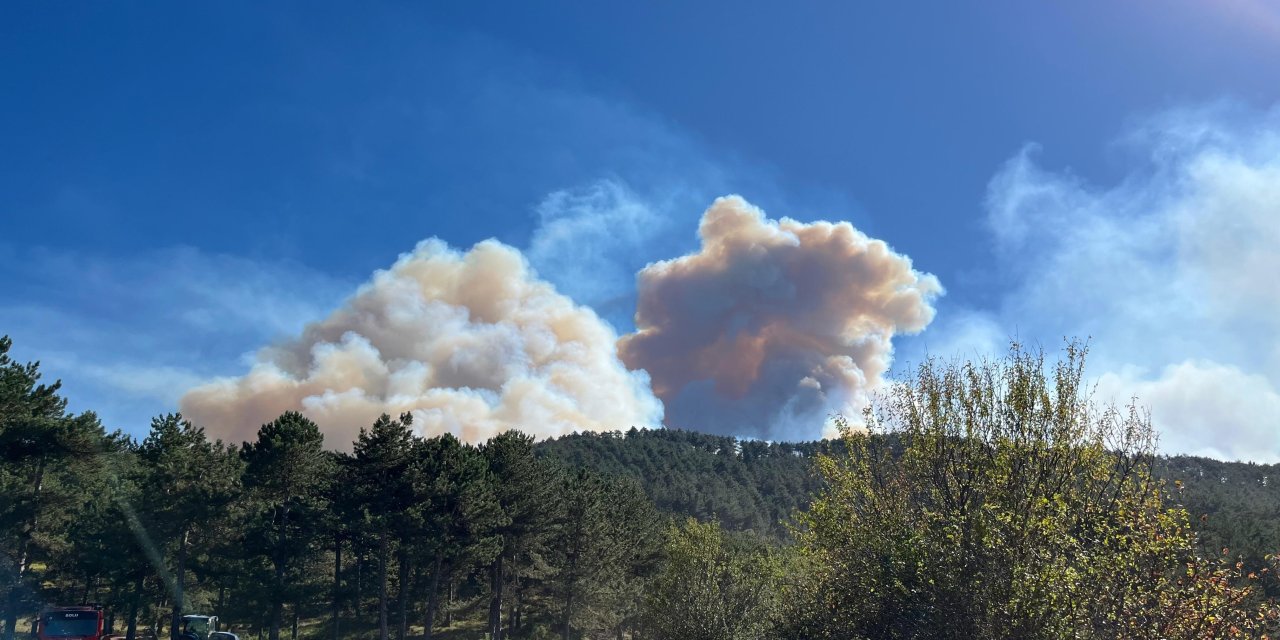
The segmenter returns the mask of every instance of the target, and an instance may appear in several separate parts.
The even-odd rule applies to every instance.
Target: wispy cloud
[[[245,354],[259,345],[298,331],[348,294],[350,285],[295,263],[263,261],[209,253],[183,246],[118,258],[46,249],[0,251],[1,268],[15,277],[10,302],[0,306],[0,326],[14,338],[18,356],[41,360],[48,378],[61,378],[73,408],[96,410],[110,427],[139,433],[155,414],[176,409],[179,395],[199,380],[240,369]]]
[[[1015,279],[996,317],[984,321],[1050,344],[1064,335],[1092,336],[1092,373],[1099,378],[1099,398],[1124,402],[1135,396],[1151,409],[1154,422],[1163,432],[1165,450],[1265,461],[1280,460],[1280,418],[1276,410],[1280,380],[1280,279],[1280,146],[1280,108],[1260,112],[1230,103],[1170,111],[1145,119],[1118,143],[1134,162],[1128,174],[1114,185],[1094,185],[1066,171],[1051,171],[1038,165],[1034,146],[1014,156],[991,182],[988,202],[989,220],[1003,270]]]
[[[670,203],[655,202],[638,194],[618,179],[605,179],[576,188],[558,190],[550,194],[537,206],[538,225],[526,254],[539,273],[576,301],[588,305],[621,330],[630,328],[635,308],[635,274],[644,265],[692,243],[692,234],[674,222]]]

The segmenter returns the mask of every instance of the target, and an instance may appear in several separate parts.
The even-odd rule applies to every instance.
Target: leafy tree
[[[896,385],[865,416],[869,431],[843,429],[848,454],[819,458],[819,470],[829,486],[801,518],[796,537],[809,570],[805,580],[791,591],[783,636],[815,638],[1240,638],[1256,632],[1268,613],[1247,606],[1254,588],[1231,568],[1199,554],[1184,511],[1164,505],[1160,485],[1152,476],[1154,434],[1144,414],[1092,406],[1082,385],[1084,349],[1071,342],[1062,360],[1046,370],[1043,354],[1013,346],[1005,360],[974,363],[924,362],[913,378]]]
[[[246,444],[240,453],[246,465],[245,484],[251,506],[245,534],[246,545],[250,555],[265,558],[271,566],[269,639],[279,640],[283,608],[286,603],[298,603],[306,593],[305,589],[310,581],[305,573],[306,563],[318,553],[321,533],[321,519],[328,508],[325,491],[333,471],[330,458],[323,449],[323,435],[314,423],[296,412],[288,412],[260,428],[256,442]]]
[[[776,549],[761,541],[727,535],[717,523],[700,523],[691,517],[681,526],[672,526],[668,531],[665,547],[666,563],[650,585],[644,609],[644,627],[652,636],[669,640],[746,640],[766,637],[779,604],[777,595],[784,571],[783,558]]]

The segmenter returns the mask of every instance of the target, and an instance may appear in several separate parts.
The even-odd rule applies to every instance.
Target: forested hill
[[[703,520],[718,519],[725,527],[776,535],[786,533],[781,523],[798,508],[806,505],[820,487],[820,480],[812,471],[812,459],[817,453],[829,450],[836,442],[770,443],[670,429],[643,430],[632,429],[626,432],[581,433],[542,442],[537,449],[542,455],[576,467],[586,467],[614,475],[636,477],[659,509],[670,513],[695,516]]]
[[[540,443],[539,453],[567,464],[637,478],[659,508],[670,513],[720,520],[728,528],[783,534],[782,524],[794,510],[804,507],[820,488],[820,481],[812,470],[812,457],[840,444],[831,442],[770,443],[670,429],[632,430],[626,432],[582,433]],[[1240,552],[1270,552],[1280,539],[1280,466],[1220,461],[1202,457],[1176,456],[1158,460],[1156,471],[1167,483],[1172,498],[1184,504],[1208,546],[1225,546]]]
[[[1040,398],[1067,398],[1035,412],[1010,404],[1012,419],[992,421],[989,439],[959,438],[946,420],[928,421],[865,443],[874,463],[819,479],[813,462],[822,452],[849,463],[843,442],[769,443],[670,430],[575,435],[535,445],[533,437],[511,430],[472,446],[450,435],[417,437],[411,414],[380,417],[360,432],[349,453],[328,452],[319,425],[291,411],[260,427],[254,441],[228,446],[177,414],[158,415],[142,440],[107,433],[93,413],[69,414],[57,384],[41,384],[38,365],[8,359],[8,338],[0,337],[0,559],[0,638],[11,640],[41,608],[56,603],[102,602],[129,640],[180,628],[183,613],[213,611],[248,637],[283,637],[282,629],[301,625],[302,640],[432,637],[438,627],[452,638],[618,637],[705,640],[707,629],[726,629],[717,638],[848,637],[851,628],[861,637],[957,637],[952,622],[985,616],[982,629],[1006,629],[1010,620],[1054,620],[1063,632],[1052,636],[1015,630],[962,637],[1147,637],[1114,628],[1117,620],[1165,626],[1213,621],[1210,632],[1158,634],[1170,638],[1280,637],[1280,580],[1262,557],[1280,547],[1280,468],[1185,457],[1159,459],[1156,469],[1173,499],[1187,506],[1199,538],[1150,489],[1141,447],[1099,456],[1090,443],[1136,431],[1140,444],[1151,439],[1146,422],[1104,423],[1062,433],[1039,428],[1082,406],[1076,396],[1050,394],[1042,360],[1019,352],[967,379],[947,370],[929,379],[1007,382]],[[783,523],[813,500],[804,530],[790,536]],[[1002,397],[991,386],[947,397]],[[932,499],[958,486],[967,500]],[[1029,433],[1028,446],[992,446]],[[897,465],[895,454],[909,455],[924,467]],[[1059,378],[1065,389],[1079,389],[1078,379]],[[940,392],[915,380],[920,393]],[[839,499],[823,495],[829,481]]]
[[[1227,547],[1235,554],[1243,554],[1249,557],[1280,551],[1280,464],[1269,465],[1235,462],[1225,462],[1203,457],[1175,456],[1160,459],[1155,466],[1156,474],[1167,481],[1166,487],[1174,500],[1185,506],[1208,548]]]

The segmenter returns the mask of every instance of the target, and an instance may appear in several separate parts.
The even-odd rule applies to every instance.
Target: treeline
[[[635,479],[662,512],[717,522],[728,530],[753,532],[782,541],[789,536],[786,525],[798,510],[804,509],[825,484],[812,465],[817,456],[842,451],[841,440],[798,443],[774,443],[670,429],[632,429],[626,432],[578,433],[540,442],[535,446],[539,454],[568,466],[592,469],[610,475]]]
[[[814,471],[814,462],[819,456],[844,454],[844,442],[837,440],[798,443],[746,441],[731,437],[668,429],[644,430],[634,429],[624,432],[580,433],[540,442],[535,446],[539,454],[569,465],[635,479],[662,512],[720,523],[725,529],[754,532],[779,541],[788,541],[791,516],[806,509],[825,486],[822,476]],[[1221,461],[1203,457],[1179,455],[1155,457],[1151,473],[1162,482],[1167,502],[1185,508],[1205,548],[1227,548],[1232,555],[1240,557],[1250,571],[1259,572],[1269,564],[1266,556],[1280,548],[1280,465]],[[1267,571],[1259,580],[1268,595],[1280,597],[1280,578]]]
[[[1208,526],[1221,519],[1177,506],[1190,495],[1218,501],[1216,514],[1230,512],[1231,487],[1247,485],[1213,464],[1155,456],[1153,431],[1140,413],[1093,408],[1081,392],[1083,353],[1072,344],[1055,367],[1015,345],[1005,360],[977,364],[928,362],[879,401],[864,428],[847,428],[839,441],[799,444],[748,442],[687,432],[649,431],[572,436],[540,444],[513,430],[479,445],[414,435],[411,415],[382,417],[361,431],[349,454],[329,451],[317,426],[293,411],[261,427],[255,441],[238,445],[217,442],[178,415],[159,416],[141,441],[104,431],[94,414],[69,415],[57,384],[41,385],[38,365],[14,362],[0,339],[0,521],[5,635],[45,604],[102,602],[122,634],[172,633],[182,612],[216,613],[243,635],[336,638],[352,637],[629,638],[720,640],[779,638],[1260,638],[1280,630],[1280,612],[1265,591],[1275,571],[1266,555],[1246,559],[1222,541],[1244,539],[1261,549],[1277,541],[1265,524],[1246,535]],[[1260,512],[1272,495],[1267,477],[1247,487]],[[1164,484],[1156,473],[1187,476]]]
[[[1156,461],[1154,474],[1164,480],[1170,501],[1185,506],[1205,548],[1224,548],[1242,560],[1246,570],[1262,576],[1261,584],[1269,596],[1280,597],[1280,577],[1273,572],[1262,572],[1270,566],[1267,556],[1280,550],[1280,487],[1276,484],[1280,476],[1280,464],[1264,464],[1220,461],[1202,457],[1186,456],[1169,456]]]
[[[142,628],[173,634],[184,612],[216,613],[236,629],[277,640],[281,634],[297,636],[299,622],[323,620],[323,626],[303,631],[313,637],[371,636],[402,639],[411,633],[431,638],[436,625],[450,626],[458,616],[479,619],[491,637],[525,637],[537,630],[567,637],[606,632],[612,638],[636,625],[646,579],[657,570],[665,523],[635,482],[558,464],[534,454],[532,438],[513,430],[474,447],[448,435],[426,439],[413,436],[411,416],[383,417],[361,431],[349,454],[329,452],[315,423],[289,411],[260,429],[256,441],[237,446],[210,440],[201,428],[174,414],[157,417],[142,441],[104,431],[94,414],[69,415],[57,384],[40,385],[38,365],[12,362],[7,338],[0,342],[0,466],[5,638],[15,636],[19,619],[31,616],[44,604],[103,603],[117,629],[132,640]]]

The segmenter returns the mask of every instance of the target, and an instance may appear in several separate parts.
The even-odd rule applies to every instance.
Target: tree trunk
[[[573,594],[570,590],[567,595],[562,616],[562,640],[570,640],[571,628],[571,618],[573,602]]]
[[[448,585],[448,595],[447,606],[445,616],[445,621],[446,627],[453,625],[453,616],[455,589],[455,584],[456,580],[451,573]]]
[[[10,587],[5,609],[4,624],[5,624],[4,637],[5,640],[13,640],[16,634],[17,612],[20,596],[21,574],[19,575]],[[19,568],[23,564],[20,559]]]
[[[397,640],[405,640],[408,628],[407,609],[409,590],[409,573],[410,566],[407,541],[401,539],[398,557],[399,563],[398,574],[397,611],[398,617]]]
[[[41,458],[32,477],[34,510],[30,522],[25,528],[25,534],[20,538],[16,556],[16,563],[13,580],[8,595],[5,611],[4,640],[14,640],[16,633],[17,617],[24,577],[29,565],[29,542],[34,536],[38,528],[38,522],[40,498],[43,485],[43,480],[45,461]]]
[[[507,637],[516,638],[521,625],[523,587],[520,583],[517,577],[513,585],[513,602],[509,613]]]
[[[424,640],[431,640],[433,635],[434,620],[438,606],[438,598],[439,582],[442,566],[442,552],[436,551],[434,562],[434,566],[430,582],[427,604],[426,614],[424,622]]]
[[[388,601],[387,569],[389,550],[389,529],[384,525],[380,536],[379,555],[379,640],[388,640],[389,635],[388,618]]]
[[[502,600],[504,580],[503,571],[503,558],[501,552],[491,566],[491,598],[488,624],[491,640],[501,640],[502,634]]]
[[[568,555],[566,569],[564,573],[564,580],[563,587],[565,598],[562,615],[562,640],[569,640],[571,633],[572,610],[574,603],[576,589],[578,585],[577,574],[577,561],[580,555],[577,536]]]
[[[283,592],[285,572],[283,563],[277,563],[275,569],[275,587],[271,595],[271,602],[270,623],[268,635],[268,640],[279,640],[282,621],[283,609],[284,601]]]
[[[341,602],[340,598],[341,586],[341,575],[342,545],[340,537],[335,536],[334,574],[333,588],[331,596],[332,634],[332,640],[340,640],[339,622]]]
[[[297,640],[298,636],[299,616],[296,605],[293,608],[292,624],[291,629],[291,640]]]
[[[139,604],[143,595],[145,575],[139,575],[134,585],[133,596],[130,602],[130,606],[126,636],[126,640],[136,640],[137,634],[137,623]]]
[[[361,620],[361,613],[360,609],[364,591],[363,589],[364,583],[364,563],[365,557],[362,549],[357,553],[356,584],[354,610],[356,620]]]
[[[114,605],[108,612],[105,619],[105,625],[106,633],[115,635],[116,611]],[[118,593],[118,583],[113,582],[107,597],[107,602],[114,603],[118,601],[117,597]]]
[[[170,640],[177,640],[181,624],[181,618],[185,601],[184,587],[188,542],[188,533],[185,529],[181,534],[173,588],[174,594],[170,624]]]
[[[423,572],[422,563],[411,563],[412,569],[412,577],[410,581],[410,587],[408,591],[409,599],[406,605],[406,615],[410,617],[414,614],[417,602],[416,599],[423,589]],[[407,634],[411,629],[406,621]]]

